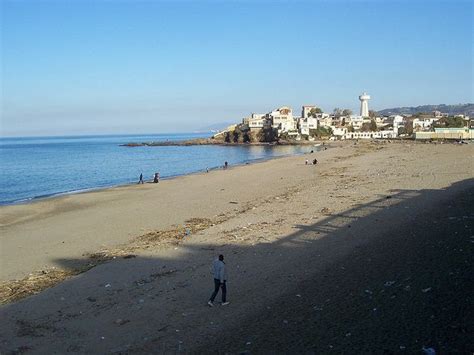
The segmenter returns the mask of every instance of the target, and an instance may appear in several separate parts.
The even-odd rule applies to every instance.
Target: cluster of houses
[[[253,114],[243,119],[242,123],[246,125],[252,130],[258,130],[266,127],[270,127],[276,129],[279,135],[285,134],[297,140],[305,138],[310,140],[314,139],[312,133],[320,128],[324,128],[330,135],[334,139],[382,138],[394,138],[398,136],[398,128],[403,125],[403,116],[388,117],[384,118],[378,117],[372,118],[353,115],[344,115],[344,112],[338,112],[331,114],[325,113],[313,105],[302,106],[301,116],[295,116],[291,107],[284,106],[265,114]],[[363,128],[364,124],[370,124],[374,119],[377,129],[370,131]]]
[[[291,107],[284,106],[264,114],[253,113],[247,117],[243,118],[241,126],[247,127],[254,134],[263,129],[274,129],[280,137],[284,136],[296,140],[313,140],[323,132],[332,140],[359,139],[396,138],[402,136],[413,136],[418,139],[442,138],[469,139],[474,139],[474,126],[469,129],[470,123],[474,125],[474,120],[469,121],[469,117],[460,116],[468,121],[465,128],[453,129],[447,129],[438,128],[434,129],[434,125],[438,120],[449,115],[437,111],[427,114],[413,116],[409,115],[397,115],[381,116],[371,110],[368,115],[353,115],[350,110],[336,110],[330,114],[324,112],[314,105],[302,106],[301,115],[295,116]],[[235,129],[238,125],[229,126],[227,131]],[[366,110],[360,112],[367,114]]]

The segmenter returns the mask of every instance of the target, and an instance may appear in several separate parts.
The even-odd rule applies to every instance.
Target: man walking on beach
[[[143,174],[141,173],[140,175],[138,184],[144,184],[143,178]]]
[[[207,304],[211,307],[214,305],[213,302],[218,293],[220,287],[222,290],[222,306],[230,304],[226,300],[226,282],[227,276],[226,269],[224,261],[224,257],[221,253],[217,259],[215,259],[212,265],[212,271],[214,279],[214,284],[215,288]]]

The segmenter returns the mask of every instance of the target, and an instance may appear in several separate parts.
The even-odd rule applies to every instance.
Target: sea
[[[58,195],[75,193],[104,188],[137,183],[142,172],[146,182],[152,180],[155,173],[159,172],[162,179],[212,170],[221,168],[226,160],[230,167],[285,156],[304,154],[315,148],[311,146],[240,145],[236,146],[212,145],[180,146],[150,146],[128,147],[120,145],[135,142],[178,141],[199,138],[209,137],[210,133],[189,133],[183,134],[122,135],[33,137],[16,137],[0,138],[0,205],[24,203],[34,200]]]

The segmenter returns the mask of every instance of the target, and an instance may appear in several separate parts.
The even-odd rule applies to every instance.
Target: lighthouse
[[[360,114],[360,116],[365,117],[369,117],[368,100],[370,100],[371,96],[364,92],[363,94],[359,96],[359,100],[361,101]]]

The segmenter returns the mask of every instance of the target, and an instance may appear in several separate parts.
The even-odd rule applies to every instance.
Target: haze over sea
[[[314,148],[310,146],[219,146],[213,145],[187,146],[124,147],[119,145],[130,142],[173,141],[204,137],[209,134],[159,134],[155,135],[123,135],[1,138],[0,143],[0,158],[1,162],[0,179],[0,204],[7,204],[25,202],[30,200],[62,194],[134,183],[138,181],[139,176],[142,172],[145,180],[151,180],[155,172],[160,172],[161,178],[168,178],[217,168],[223,165],[223,161],[228,161],[231,166],[274,157],[304,153]]]

